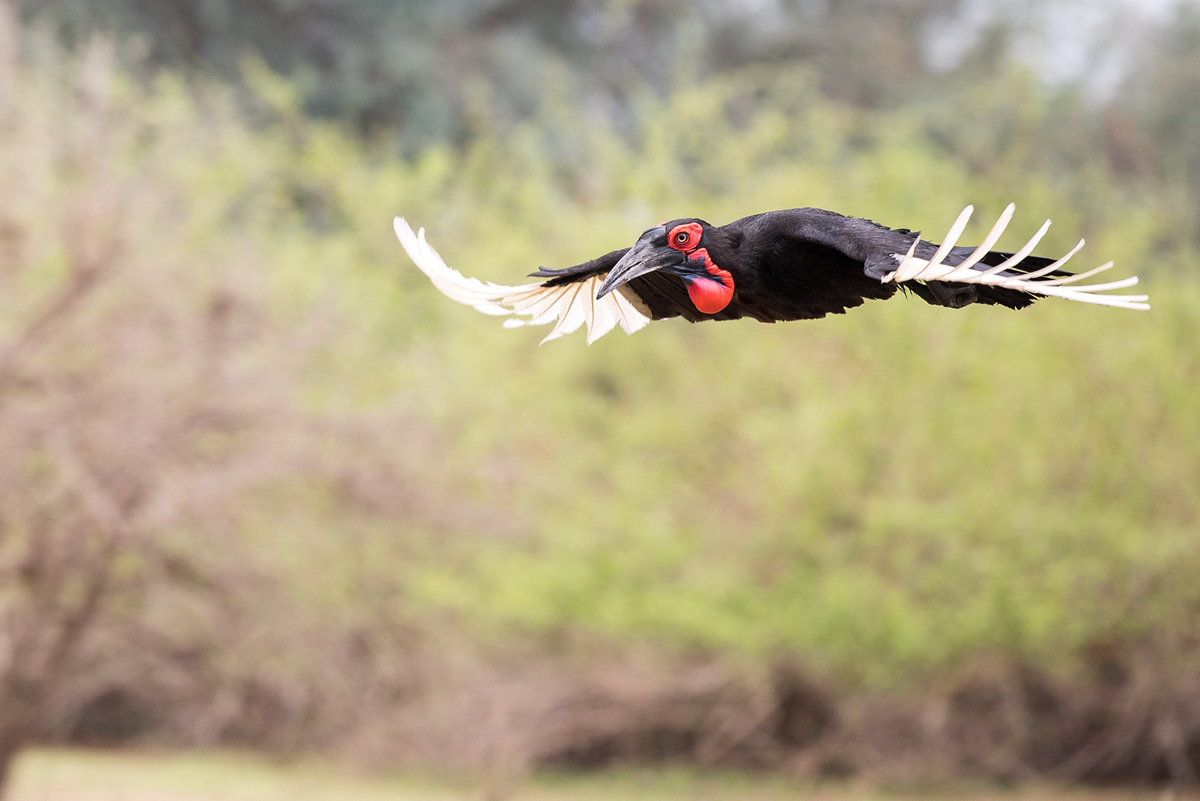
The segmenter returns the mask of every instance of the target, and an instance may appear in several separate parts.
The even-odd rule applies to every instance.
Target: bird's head
[[[680,219],[647,229],[635,244],[616,264],[602,283],[597,294],[598,299],[635,278],[656,271],[663,271],[677,276],[683,280],[693,304],[704,314],[717,314],[731,302],[734,290],[734,283],[731,274],[713,262],[708,250],[708,239],[712,226],[699,219]]]

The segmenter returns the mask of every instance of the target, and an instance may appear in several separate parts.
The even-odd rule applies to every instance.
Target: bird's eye
[[[670,230],[667,243],[670,247],[683,252],[688,252],[697,247],[702,236],[701,226],[697,223],[688,223],[677,226]]]

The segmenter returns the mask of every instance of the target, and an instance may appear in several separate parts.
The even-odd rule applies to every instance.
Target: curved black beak
[[[667,267],[678,266],[684,263],[684,256],[680,251],[670,248],[667,242],[665,226],[658,226],[645,231],[636,243],[614,266],[600,286],[596,298],[600,299],[616,288],[639,276]]]

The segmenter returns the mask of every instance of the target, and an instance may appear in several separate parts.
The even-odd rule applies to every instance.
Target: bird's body
[[[1133,285],[1137,278],[1080,288],[1068,285],[1108,267],[1111,263],[1076,277],[1059,269],[1076,250],[1058,261],[1030,255],[1049,223],[1016,254],[992,250],[1014,210],[1010,205],[979,248],[954,246],[972,210],[968,206],[941,247],[920,239],[918,234],[819,209],[803,208],[755,214],[719,227],[688,217],[649,228],[633,246],[563,270],[542,269],[532,275],[542,282],[509,288],[466,279],[446,266],[428,244],[397,217],[396,232],[411,257],[446,295],[489,313],[529,315],[530,319],[506,321],[516,325],[558,322],[547,340],[587,325],[589,343],[618,324],[630,334],[652,320],[680,316],[694,322],[749,317],[765,322],[821,318],[862,304],[865,299],[887,299],[901,287],[932,304],[958,308],[975,302],[1022,309],[1041,294],[1126,308],[1146,308],[1144,296],[1114,296],[1095,293]]]

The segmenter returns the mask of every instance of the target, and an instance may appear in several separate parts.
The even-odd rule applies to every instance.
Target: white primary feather
[[[441,292],[452,299],[490,315],[523,315],[529,319],[510,318],[504,321],[504,328],[557,323],[542,343],[573,332],[586,324],[588,345],[618,325],[630,335],[651,322],[650,312],[634,292],[626,287],[619,287],[600,300],[595,297],[604,276],[593,276],[581,281],[550,287],[535,283],[512,287],[467,278],[448,266],[426,241],[423,227],[416,235],[402,217],[395,217],[394,226],[397,237],[412,260]]]
[[[1066,255],[1049,266],[1024,274],[1006,272],[1030,255],[1049,227],[1049,219],[1018,252],[1001,264],[978,271],[973,267],[991,250],[1011,219],[1016,204],[1010,204],[993,227],[984,241],[964,262],[956,266],[945,265],[943,261],[962,233],[973,211],[970,205],[962,212],[932,259],[924,260],[915,256],[916,240],[907,254],[893,254],[899,263],[895,271],[884,276],[882,283],[915,280],[981,284],[1076,301],[1128,309],[1149,310],[1148,295],[1102,295],[1097,293],[1134,286],[1138,281],[1137,277],[1106,283],[1070,287],[1065,286],[1087,278],[1112,267],[1112,261],[1081,274],[1054,279],[1038,280],[1061,267],[1085,244],[1082,240]]]

